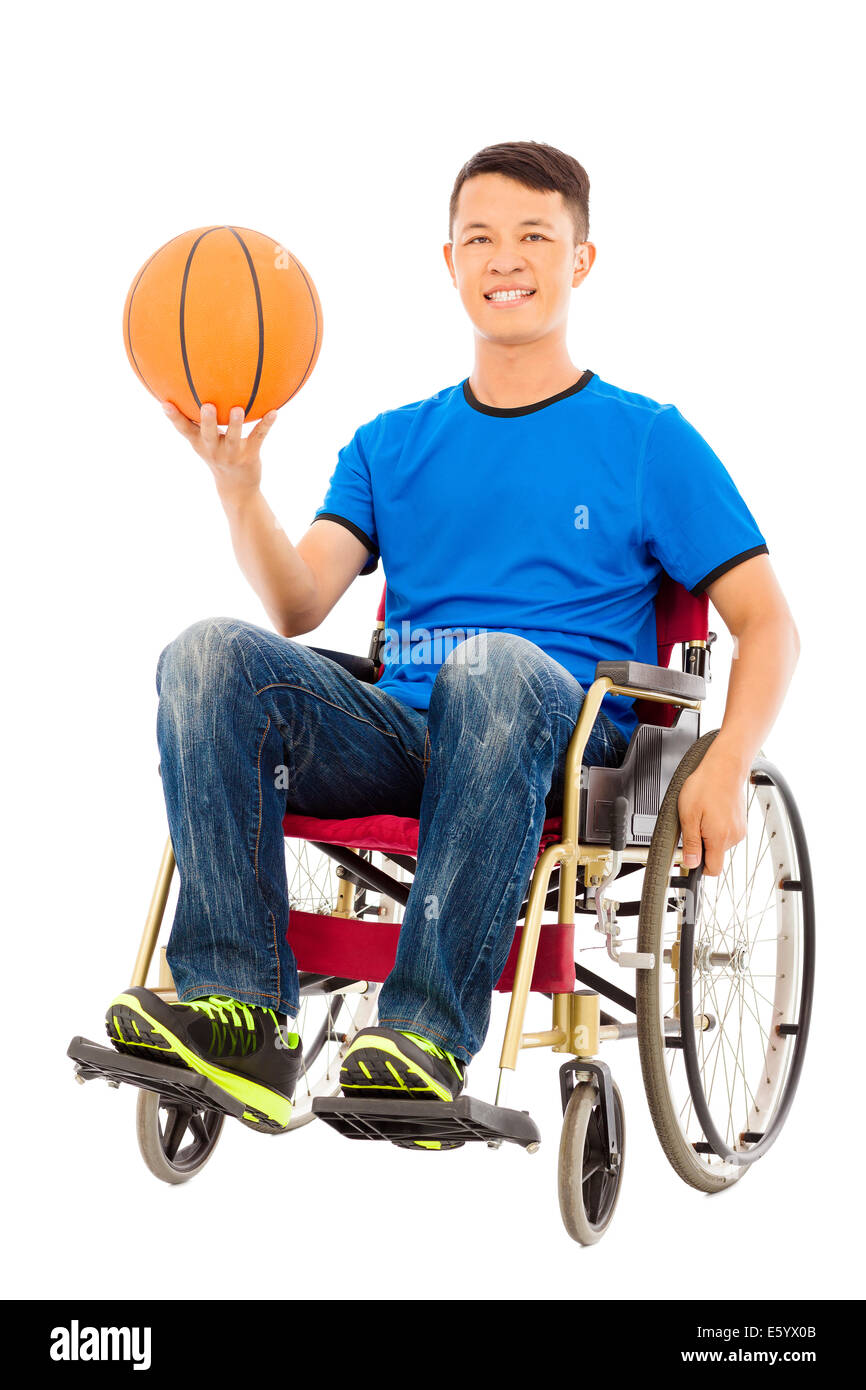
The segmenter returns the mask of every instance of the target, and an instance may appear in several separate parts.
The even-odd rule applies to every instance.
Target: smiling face
[[[588,242],[575,245],[573,220],[558,191],[534,191],[501,174],[481,174],[466,180],[460,191],[453,227],[453,241],[443,248],[450,274],[478,334],[494,343],[515,344],[533,342],[552,334],[564,337],[572,289],[583,281],[595,259],[595,247]]]

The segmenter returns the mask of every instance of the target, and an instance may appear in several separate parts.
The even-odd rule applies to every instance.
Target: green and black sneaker
[[[452,1101],[461,1093],[464,1083],[465,1063],[418,1034],[381,1027],[372,1027],[360,1030],[347,1050],[340,1071],[340,1084],[345,1095],[353,1096]]]
[[[218,995],[182,1003],[168,1003],[152,991],[142,987],[130,987],[113,999],[106,1015],[106,1029],[111,1042],[119,1051],[190,1069],[205,1076],[246,1106],[242,1121],[263,1132],[285,1132],[290,1121],[294,1089],[303,1058],[300,1036],[287,1030],[287,1015]]]
[[[371,1027],[359,1031],[346,1053],[340,1070],[340,1082],[344,1096],[364,1098],[438,1100],[445,1102],[454,1101],[463,1090],[466,1063],[419,1034],[380,1027]],[[440,1150],[462,1147],[463,1140],[408,1139],[394,1142],[403,1147]]]

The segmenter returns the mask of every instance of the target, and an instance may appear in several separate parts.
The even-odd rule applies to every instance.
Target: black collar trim
[[[519,407],[507,408],[493,407],[478,401],[471,389],[468,377],[463,383],[463,394],[467,404],[477,411],[487,415],[501,417],[513,417],[525,415],[542,409],[575,394],[584,388],[595,375],[593,371],[587,369],[575,384],[561,392],[544,400]]]

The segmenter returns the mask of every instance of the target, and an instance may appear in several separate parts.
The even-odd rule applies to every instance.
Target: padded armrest
[[[649,664],[630,661],[604,661],[597,664],[594,678],[610,677],[616,685],[694,700],[703,700],[706,694],[705,680],[702,676]]]
[[[330,659],[343,667],[359,680],[369,683],[376,683],[379,669],[379,665],[370,658],[311,646],[307,648]]]

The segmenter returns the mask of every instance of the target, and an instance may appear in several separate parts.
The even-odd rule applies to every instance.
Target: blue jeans
[[[167,953],[179,1000],[219,993],[295,1016],[299,1007],[297,964],[286,940],[288,901],[282,819],[287,810],[317,817],[344,818],[381,813],[420,819],[417,867],[403,918],[395,967],[380,993],[380,1023],[421,1033],[468,1062],[485,1041],[493,989],[505,965],[535,863],[545,817],[561,814],[566,750],[585,695],[577,680],[536,645],[514,634],[481,633],[454,647],[438,669],[428,711],[417,711],[302,644],[249,623],[219,617],[196,622],[165,648],[159,659],[157,732],[170,834],[180,874],[180,893]],[[619,765],[627,748],[623,733],[601,712],[584,754],[586,764]]]

